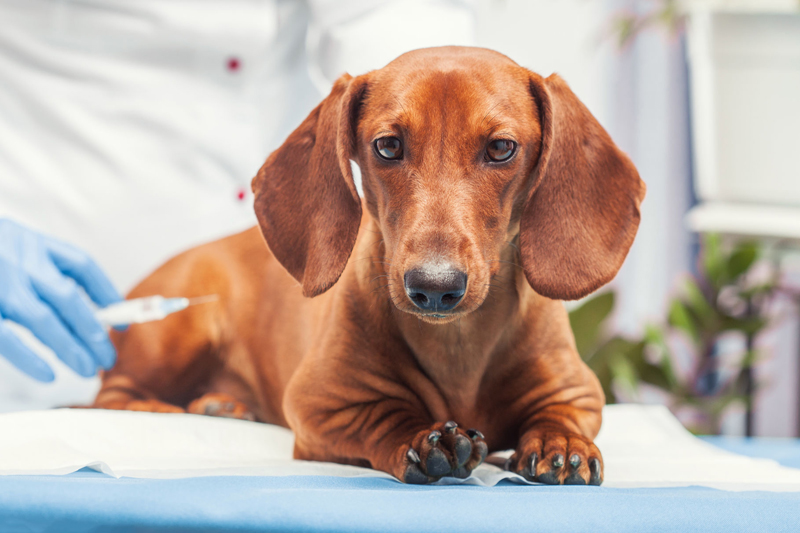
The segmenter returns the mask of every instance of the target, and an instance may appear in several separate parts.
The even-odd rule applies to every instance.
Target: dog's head
[[[447,47],[419,50],[405,54],[382,69],[354,78],[345,74],[335,84],[330,94],[267,160],[254,180],[255,207],[262,231],[274,255],[302,285],[305,296],[322,294],[338,280],[348,261],[359,229],[361,206],[350,167],[351,158],[360,166],[366,205],[383,233],[391,297],[399,309],[421,315],[428,322],[446,322],[483,304],[507,246],[517,246],[527,280],[536,292],[554,299],[579,299],[611,280],[620,267],[634,239],[645,189],[634,166],[564,82],[556,74],[546,79],[517,65],[504,55],[484,49]]]

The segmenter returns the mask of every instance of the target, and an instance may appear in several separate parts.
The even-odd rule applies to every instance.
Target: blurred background
[[[0,214],[88,249],[123,291],[178,251],[254,224],[249,182],[265,158],[326,94],[333,80],[345,71],[355,75],[386,63],[404,51],[425,46],[469,44],[495,49],[542,75],[558,72],[635,162],[648,187],[641,227],[630,255],[614,282],[586,300],[568,304],[580,353],[600,377],[609,400],[665,403],[695,432],[776,436],[800,436],[800,190],[800,7],[798,0],[505,0],[384,2],[257,0],[0,0]],[[59,376],[55,384],[33,383],[0,357],[0,410],[45,407],[91,400],[98,380],[77,378],[40,346]]]
[[[800,116],[800,5],[796,0],[708,1],[494,1],[479,3],[478,43],[498,50],[541,73],[559,72],[636,164],[648,187],[639,233],[625,265],[609,289],[569,308],[581,355],[602,379],[609,401],[666,402],[690,430],[702,433],[796,436],[800,430],[800,356],[797,307],[800,272],[796,243],[800,235],[800,131],[795,127]]]

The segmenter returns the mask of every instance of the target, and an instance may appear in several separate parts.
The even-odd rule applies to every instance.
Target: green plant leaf
[[[623,383],[623,385],[634,391],[638,390],[638,376],[634,367],[629,359],[622,353],[617,352],[612,355],[609,360],[609,364],[614,380],[618,380]]]
[[[660,344],[664,345],[666,341],[663,330],[659,327],[652,324],[649,324],[645,326],[644,340],[648,343],[656,344]]]
[[[709,233],[703,235],[702,245],[703,243],[703,275],[717,290],[721,287],[725,280],[724,280],[726,261],[723,256],[720,236],[715,233]]]
[[[733,317],[723,317],[720,326],[720,331],[740,331],[746,335],[756,336],[761,330],[765,328],[768,323],[767,319],[760,317],[737,318]]]
[[[637,344],[619,336],[615,336],[604,343],[597,349],[594,355],[587,363],[590,368],[594,371],[598,378],[605,394],[607,403],[616,403],[616,397],[613,390],[613,382],[616,377],[613,367],[612,360],[618,356],[627,357],[628,352]]]
[[[617,399],[613,390],[612,385],[613,375],[612,377],[610,367],[606,366],[604,367],[594,371],[595,372],[602,387],[606,400],[607,405],[617,403]]]
[[[667,387],[662,387],[675,393],[678,389],[679,385],[678,377],[675,373],[672,364],[671,353],[663,332],[660,328],[649,324],[645,329],[644,342],[648,345],[652,345],[661,351],[661,358],[657,365],[661,370],[667,382]]]
[[[613,309],[615,301],[615,292],[605,292],[592,297],[587,300],[579,307],[569,313],[570,324],[574,335],[578,352],[584,360],[588,360],[596,352],[598,341],[603,329],[604,323]]]
[[[637,17],[630,15],[619,15],[614,22],[615,32],[617,33],[618,45],[621,48],[628,44],[632,38],[636,35],[638,27],[638,21]]]
[[[758,244],[753,242],[745,242],[738,245],[731,254],[727,262],[727,276],[728,280],[733,281],[749,270],[759,256],[760,249]]]
[[[700,340],[698,329],[692,317],[684,304],[679,299],[675,299],[671,302],[668,317],[668,324],[686,333],[690,338],[696,342]]]
[[[741,368],[744,369],[751,367],[759,360],[760,356],[758,350],[748,350],[745,354],[740,364]]]
[[[665,391],[673,393],[675,392],[670,382],[662,368],[650,364],[646,364],[639,368],[639,374],[642,381]]]
[[[596,375],[603,389],[606,399],[606,403],[616,403],[616,398],[612,387],[613,375],[608,364],[608,358],[615,350],[612,346],[614,339],[602,345],[595,353],[595,355],[586,363]]]
[[[777,285],[777,281],[769,281],[762,284],[756,285],[740,291],[740,295],[744,298],[752,297],[756,295],[771,293],[773,291],[774,291]]]
[[[604,369],[608,368],[609,364],[609,358],[615,353],[625,348],[620,346],[618,337],[614,337],[603,344],[597,349],[592,357],[587,361],[587,365],[599,376],[599,373]]]
[[[701,290],[696,281],[692,279],[687,279],[684,288],[687,299],[685,303],[689,309],[700,322],[704,328],[709,328],[713,326],[714,322],[718,315],[713,303],[708,301],[705,294]]]
[[[643,359],[636,365],[638,375],[640,376],[641,381],[649,384],[668,392],[675,392],[671,378],[662,366],[652,364]]]

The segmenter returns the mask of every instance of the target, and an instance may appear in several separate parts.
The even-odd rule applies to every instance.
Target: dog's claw
[[[419,464],[421,460],[420,459],[419,455],[413,448],[409,448],[406,455],[409,461],[414,464]]]
[[[599,486],[602,482],[600,477],[601,469],[599,459],[594,458],[589,461],[589,466],[591,474],[589,484]]]
[[[564,456],[560,454],[556,454],[552,460],[552,464],[554,468],[559,468],[563,467],[564,463]]]
[[[440,432],[436,430],[434,430],[428,435],[427,439],[429,443],[433,446],[435,446],[441,437],[442,436]]]
[[[553,469],[538,476],[536,476],[536,481],[547,484],[554,485],[560,484],[560,482],[557,471],[564,465],[564,458],[562,454],[557,454],[552,458],[552,463]]]
[[[529,463],[530,477],[535,479],[536,475],[536,471],[538,456],[536,453],[533,453],[530,458]]]
[[[455,434],[458,427],[457,423],[453,421],[449,421],[445,423],[444,428],[445,432],[449,433],[450,434]]]
[[[478,430],[474,429],[471,429],[467,430],[467,435],[473,440],[479,439],[483,439],[485,438],[483,434]]]
[[[581,463],[581,459],[578,454],[574,454],[569,458],[569,462],[572,468],[572,471],[569,476],[562,482],[566,485],[586,485],[586,480],[579,474],[578,469]]]

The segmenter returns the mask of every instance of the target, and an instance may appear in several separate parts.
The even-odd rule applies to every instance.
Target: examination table
[[[386,475],[358,467],[291,461],[292,433],[269,425],[199,416],[81,410],[38,411],[0,415],[0,532],[177,531],[422,531],[659,532],[800,531],[800,441],[785,439],[696,438],[685,432],[664,408],[627,405],[606,407],[604,427],[597,440],[606,460],[606,481],[602,487],[530,485],[489,465],[481,467],[467,483],[429,486],[406,486]]]

